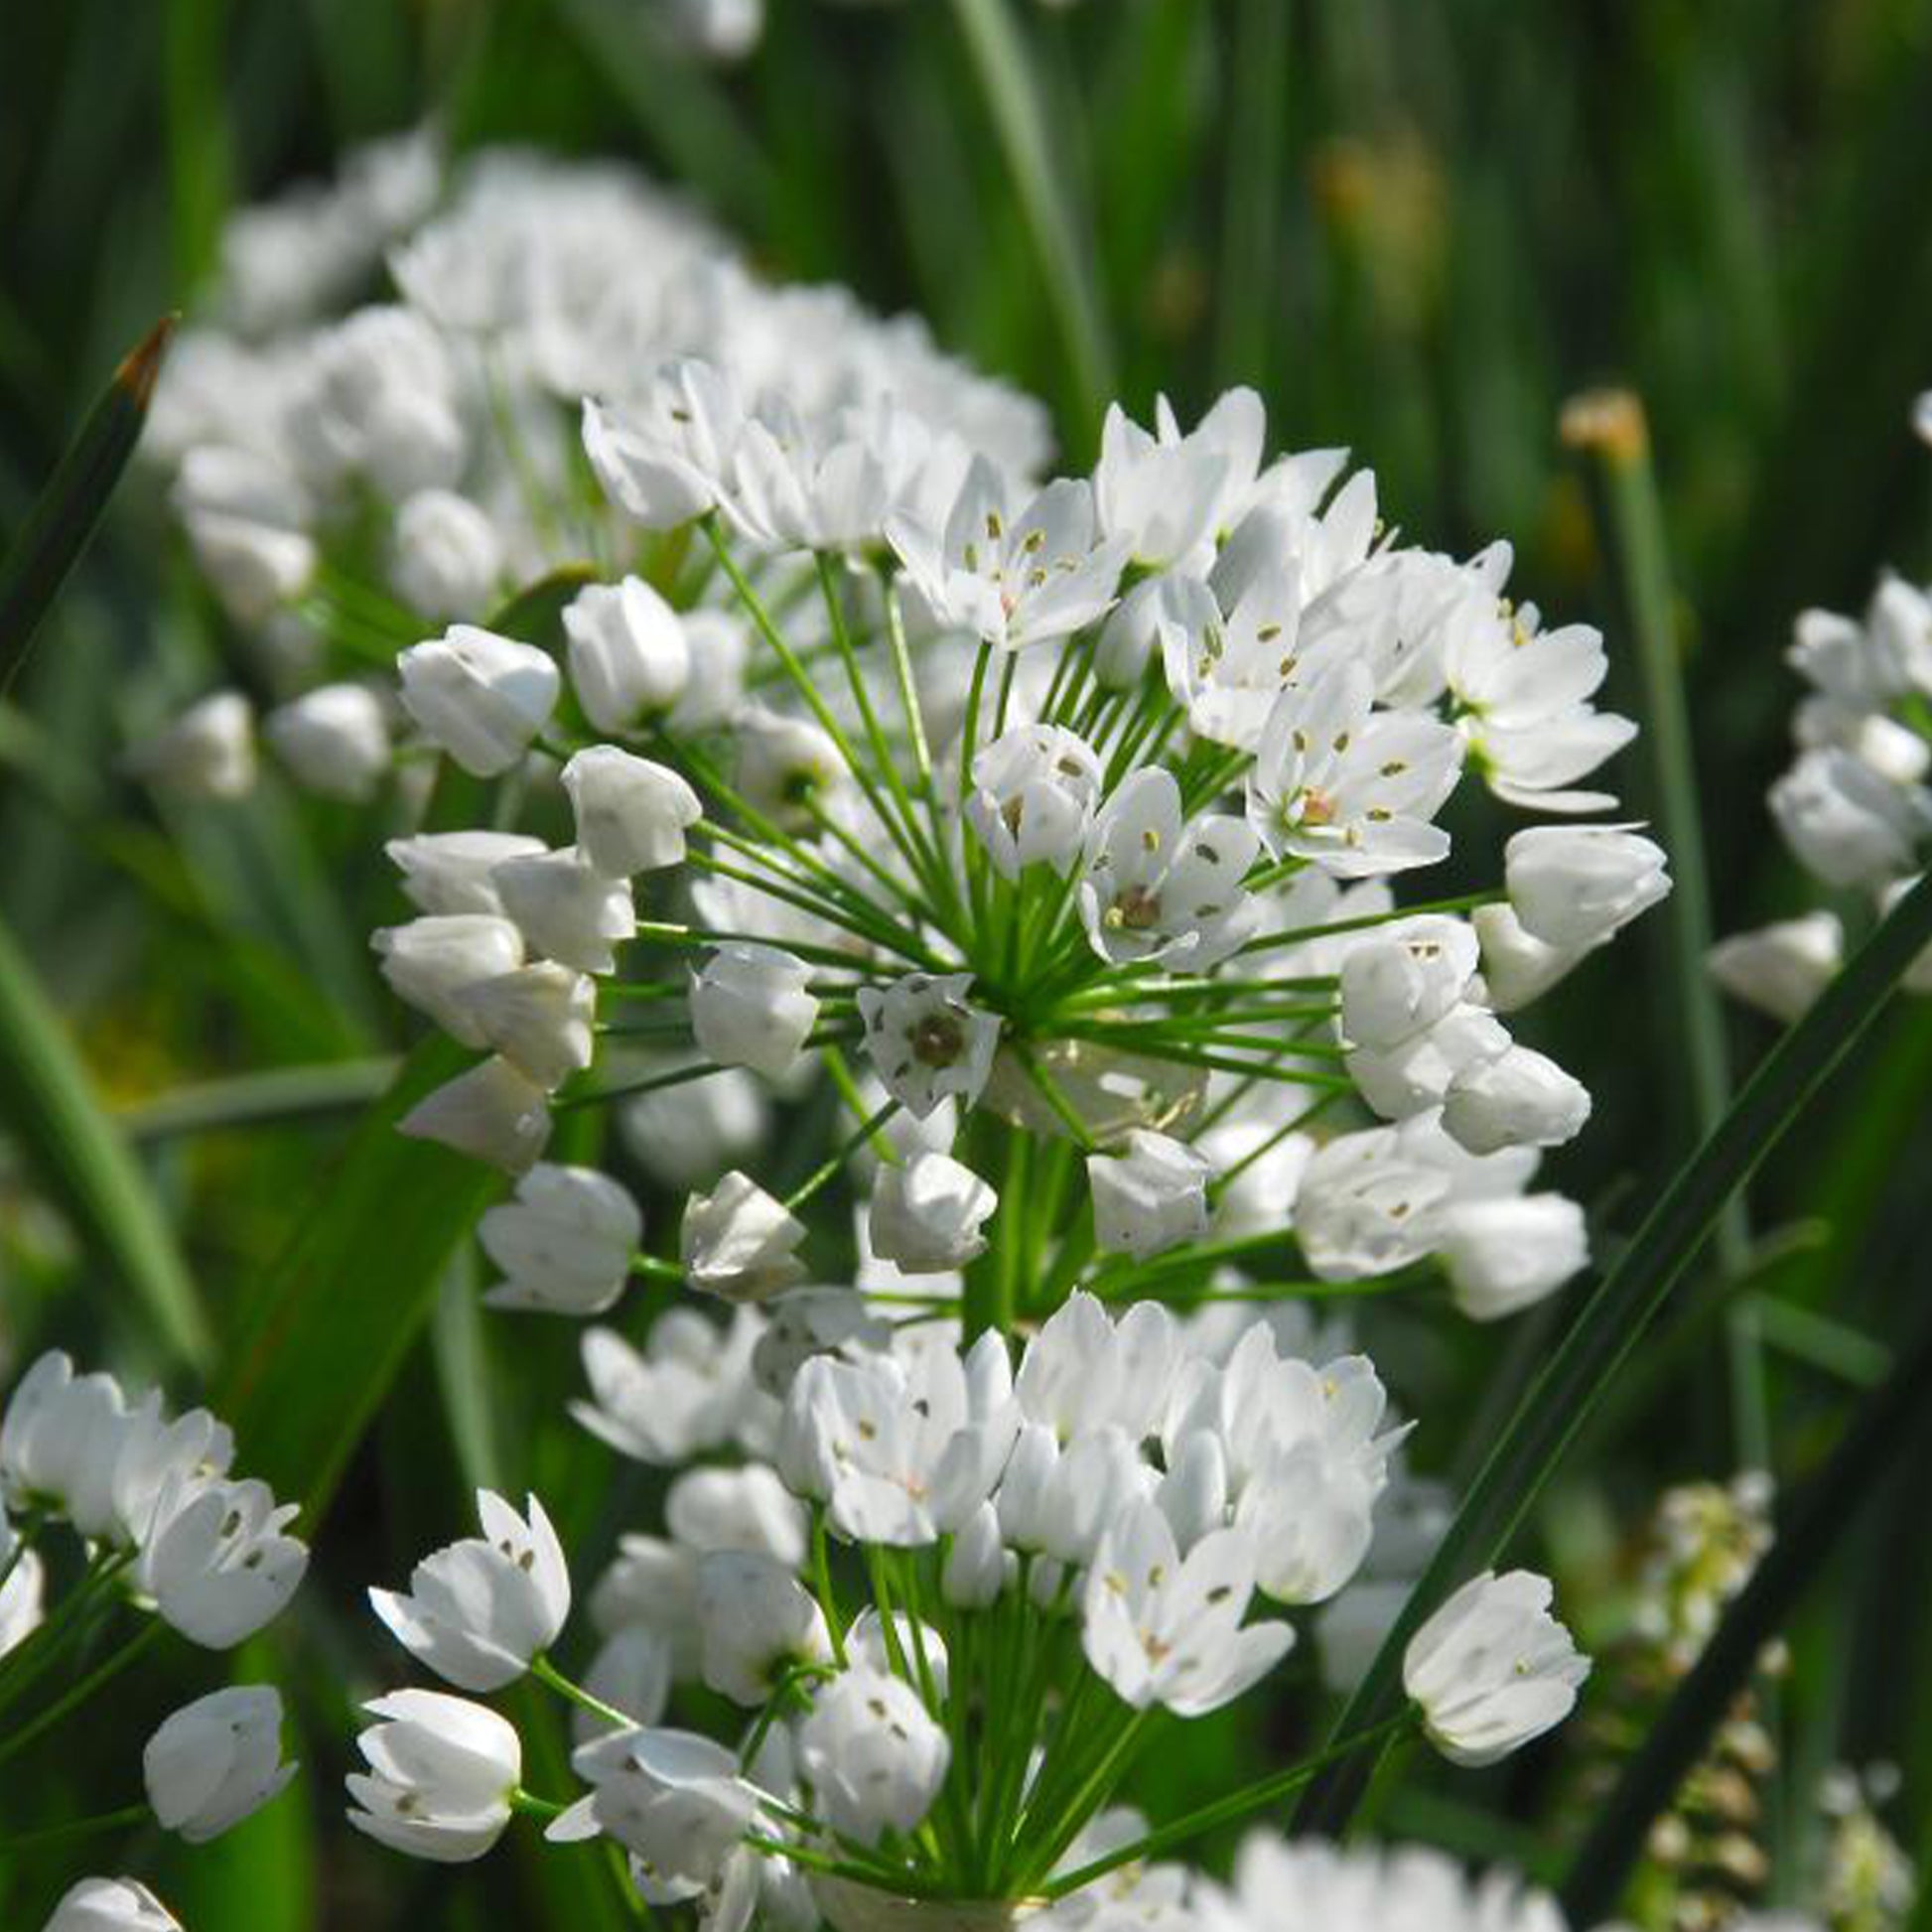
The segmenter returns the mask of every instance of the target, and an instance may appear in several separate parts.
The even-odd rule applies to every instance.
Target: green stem
[[[87,1836],[128,1829],[152,1821],[152,1814],[147,1803],[137,1803],[111,1812],[103,1813],[0,1840],[0,1855],[15,1853],[27,1849]]]
[[[570,1702],[603,1721],[628,1730],[636,1727],[636,1719],[606,1703],[561,1673],[542,1652],[531,1658],[529,1669],[533,1678]]]
[[[0,1765],[11,1761],[26,1746],[61,1722],[141,1657],[167,1628],[158,1617],[150,1617],[138,1632],[83,1677],[53,1704],[0,1742]]]

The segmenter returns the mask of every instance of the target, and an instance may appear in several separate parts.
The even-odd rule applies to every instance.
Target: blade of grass
[[[1402,1655],[1411,1636],[1449,1588],[1497,1558],[1702,1246],[1727,1199],[1798,1119],[1932,935],[1932,878],[1926,878],[1901,899],[1823,996],[1760,1064],[1713,1136],[1681,1167],[1491,1448],[1449,1530],[1362,1682],[1334,1725],[1337,1738],[1364,1731],[1400,1707]],[[1297,1810],[1296,1830],[1340,1835],[1373,1767],[1358,1756],[1312,1786]]]
[[[1268,393],[1268,349],[1280,327],[1275,310],[1276,275],[1283,252],[1280,202],[1290,8],[1285,0],[1241,0],[1235,14],[1229,130],[1224,161],[1226,172],[1216,319],[1216,364],[1221,384],[1246,383]]]
[[[40,621],[92,535],[139,437],[175,319],[165,317],[121,362],[0,562],[0,695],[5,695],[25,660]]]
[[[1879,1480],[1924,1419],[1925,1406],[1932,1395],[1932,1313],[1922,1311],[1916,1336],[1881,1390],[1865,1403],[1837,1449],[1782,1521],[1770,1550],[1724,1617],[1689,1675],[1682,1681],[1596,1815],[1590,1834],[1573,1863],[1561,1892],[1571,1924],[1592,1925],[1611,1911],[1654,1818],[1670,1803],[1754,1669],[1759,1655],[1824,1570],[1827,1560],[1879,1487]]]
[[[422,1095],[460,1069],[468,1056],[441,1037],[426,1040],[409,1055],[391,1088],[360,1125],[341,1160],[325,1178],[281,1257],[265,1277],[222,1380],[218,1408],[233,1426],[248,1469],[306,1504],[312,1531],[360,1436],[430,1314],[451,1257],[471,1229],[498,1178],[489,1170],[438,1146],[402,1137],[394,1124]]]
[[[314,1065],[276,1067],[198,1083],[122,1106],[116,1114],[121,1133],[137,1143],[226,1131],[352,1110],[375,1100],[393,1083],[400,1061],[388,1055]]]
[[[1114,393],[1114,361],[1094,284],[1092,265],[1064,188],[1068,171],[1055,158],[1027,47],[1004,0],[954,0],[954,12],[979,85],[998,135],[1038,262],[1048,300],[1063,339],[1082,437],[1091,440],[1106,402]]]
[[[75,1231],[99,1252],[144,1307],[159,1335],[180,1360],[205,1367],[211,1349],[208,1325],[171,1227],[120,1133],[101,1103],[65,1025],[8,931],[0,925],[0,1118],[73,1221]]]

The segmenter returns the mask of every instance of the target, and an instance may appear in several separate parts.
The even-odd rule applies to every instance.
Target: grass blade
[[[93,533],[139,437],[175,320],[165,317],[122,361],[55,471],[0,564],[0,697],[8,691],[24,662],[39,624]]]
[[[1561,1890],[1570,1924],[1592,1925],[1611,1911],[1655,1818],[1669,1805],[1750,1676],[1766,1643],[1775,1635],[1880,1484],[1879,1479],[1923,1419],[1932,1391],[1932,1314],[1921,1315],[1918,1336],[1882,1389],[1865,1404],[1838,1448],[1789,1512],[1764,1560],[1728,1609],[1693,1669],[1678,1687],[1603,1806]]]
[[[954,10],[980,86],[994,122],[1038,260],[1047,296],[1065,343],[1083,434],[1090,438],[1114,389],[1113,359],[1095,290],[1092,266],[1064,192],[1067,173],[1052,154],[1045,115],[1027,48],[1004,0],[954,0]]]
[[[6,928],[0,925],[0,1118],[68,1212],[78,1234],[98,1251],[145,1307],[157,1332],[178,1357],[196,1367],[206,1366],[210,1350],[210,1333],[200,1302],[165,1215],[119,1131],[102,1105],[65,1025]]]
[[[1786,1033],[1745,1086],[1716,1132],[1677,1173],[1494,1443],[1443,1541],[1333,1731],[1337,1737],[1364,1731],[1400,1707],[1401,1656],[1412,1634],[1451,1587],[1495,1560],[1698,1252],[1728,1198],[1801,1115],[1831,1072],[1881,1010],[1896,982],[1932,937],[1932,876],[1903,897],[1801,1022]],[[1311,1787],[1297,1811],[1296,1829],[1339,1836],[1373,1768],[1359,1756]]]
[[[399,1136],[394,1124],[423,1094],[460,1069],[467,1057],[451,1042],[436,1036],[412,1051],[389,1091],[362,1122],[259,1291],[248,1331],[232,1355],[217,1406],[233,1426],[248,1470],[306,1504],[312,1531],[364,1429],[431,1313],[450,1258],[473,1227],[498,1176],[445,1148]]]

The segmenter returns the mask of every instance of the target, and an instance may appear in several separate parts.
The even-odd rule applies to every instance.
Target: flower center
[[[913,1056],[920,1063],[928,1067],[943,1068],[955,1064],[963,1051],[964,1037],[959,1024],[948,1015],[934,1014],[920,1021],[910,1034],[909,1042]]]

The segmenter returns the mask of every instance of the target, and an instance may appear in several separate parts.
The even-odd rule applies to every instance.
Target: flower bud
[[[1503,1053],[1462,1070],[1450,1084],[1444,1106],[1443,1126],[1466,1151],[1483,1156],[1511,1146],[1553,1147],[1565,1144],[1581,1131],[1591,1110],[1588,1090],[1547,1056],[1515,1043]]]
[[[790,1071],[817,1020],[821,1003],[805,989],[812,969],[780,948],[736,942],[720,947],[692,977],[689,998],[690,1023],[698,1045],[707,1057],[724,1066],[743,1065],[775,1081]]]
[[[64,1894],[42,1932],[184,1932],[180,1923],[145,1886],[129,1878],[86,1877],[74,1884]]]
[[[1549,1614],[1554,1588],[1547,1579],[1519,1571],[1500,1577],[1488,1572],[1464,1585],[1434,1613],[1412,1639],[1404,1656],[1405,1692],[1420,1706],[1430,1740],[1452,1762],[1472,1768],[1493,1763],[1556,1725],[1570,1713],[1589,1668],[1566,1628]]]
[[[923,1820],[943,1782],[950,1759],[950,1741],[910,1686],[897,1677],[854,1667],[823,1687],[797,1733],[800,1764],[831,1827],[872,1846],[888,1829],[908,1834]]]
[[[1711,949],[1707,963],[1714,978],[1726,992],[1788,1025],[1801,1017],[1844,965],[1843,924],[1834,913],[1822,910],[1725,938]]]
[[[221,691],[201,699],[181,713],[171,725],[135,749],[128,761],[131,769],[151,783],[188,796],[222,799],[240,798],[252,790],[257,774],[252,706],[239,692]]]
[[[956,1536],[944,1562],[940,1587],[946,1603],[958,1609],[986,1609],[996,1601],[1006,1582],[1009,1557],[1001,1539],[999,1517],[994,1504],[989,1500],[979,1505]]]
[[[474,501],[444,488],[426,488],[413,493],[402,503],[396,518],[391,581],[398,594],[422,616],[433,621],[459,620],[477,615],[493,604],[502,572],[502,546],[492,521]]]
[[[1508,897],[1524,929],[1548,944],[1575,951],[1599,944],[1671,891],[1665,853],[1654,843],[1623,827],[1546,824],[1514,834],[1505,846],[1505,879]]]
[[[494,868],[491,878],[508,917],[516,923],[533,952],[592,974],[608,974],[616,968],[616,945],[633,938],[637,926],[628,880],[609,878],[588,863],[580,849],[573,846],[550,852],[509,858]]]
[[[699,1567],[698,1607],[702,1633],[704,1682],[713,1690],[745,1706],[757,1708],[767,1701],[784,1671],[793,1665],[824,1662],[832,1653],[822,1609],[785,1567],[767,1556],[740,1551],[713,1551],[702,1557]]]
[[[265,736],[301,785],[319,795],[355,802],[368,798],[390,766],[391,754],[388,721],[380,700],[362,684],[339,683],[319,687],[270,713],[262,724]]]
[[[1104,1252],[1125,1252],[1138,1259],[1206,1234],[1209,1222],[1206,1188],[1212,1170],[1205,1159],[1188,1146],[1151,1130],[1136,1129],[1127,1136],[1127,1152],[1119,1156],[1091,1155],[1086,1164],[1091,1187],[1097,1246]]]
[[[1450,1200],[1438,1219],[1438,1244],[1456,1308],[1473,1320],[1494,1320],[1515,1312],[1554,1293],[1588,1264],[1588,1243],[1583,1212],[1579,1204],[1555,1192],[1502,1198]]]
[[[397,996],[431,1016],[447,1033],[466,1045],[483,1047],[485,1035],[461,997],[467,990],[515,970],[523,961],[523,936],[509,919],[483,914],[425,915],[400,926],[378,929],[370,941],[381,961],[381,973]]]
[[[403,893],[424,911],[435,914],[485,913],[502,916],[502,904],[490,877],[496,865],[508,858],[542,853],[546,849],[542,841],[528,836],[482,830],[467,830],[390,840],[384,852],[402,875]]]
[[[1342,1033],[1355,1046],[1384,1051],[1414,1037],[1448,1016],[1463,999],[1476,968],[1479,948],[1475,933],[1462,921],[1441,916],[1424,916],[1400,922],[1349,946],[1339,974]]]
[[[353,1804],[347,1822],[391,1849],[435,1863],[452,1863],[477,1861],[492,1848],[511,1817],[511,1798],[521,1783],[521,1743],[515,1728],[488,1707],[442,1693],[409,1689],[369,1703],[365,1708],[383,1722],[364,1730],[356,1741],[370,1771],[350,1774],[346,1781]]]
[[[439,639],[412,645],[397,657],[403,707],[427,737],[468,772],[481,777],[496,776],[515,765],[550,719],[562,682],[555,664],[547,652],[472,625],[456,624]]]
[[[988,1243],[980,1228],[998,1204],[995,1190],[968,1168],[944,1154],[922,1151],[881,1168],[871,1200],[868,1227],[872,1253],[908,1273],[937,1273],[959,1268],[986,1251]]]
[[[560,775],[573,804],[579,847],[595,871],[617,880],[682,863],[686,852],[685,831],[702,817],[702,805],[689,784],[672,769],[610,746],[597,746],[574,755]]]
[[[553,961],[539,961],[459,989],[453,999],[488,1044],[546,1091],[556,1089],[571,1073],[589,1066],[594,1055],[595,984],[587,975]]]
[[[490,1057],[427,1094],[398,1124],[398,1130],[409,1137],[434,1141],[512,1173],[524,1173],[540,1156],[552,1130],[545,1090],[503,1057]]]
[[[281,1762],[282,1701],[273,1687],[251,1686],[219,1690],[173,1713],[150,1737],[142,1758],[147,1797],[158,1822],[193,1845],[209,1842],[272,1800],[295,1775],[296,1765]]]
[[[727,1173],[710,1195],[692,1195],[680,1231],[680,1255],[692,1288],[734,1302],[760,1302],[800,1281],[806,1271],[794,1252],[805,1236],[804,1226],[778,1201],[740,1171]]]
[[[1589,949],[1555,946],[1525,930],[1514,908],[1505,901],[1477,906],[1470,918],[1480,943],[1482,977],[1488,1006],[1498,1014],[1514,1013],[1531,1004],[1567,976]]]
[[[484,1296],[489,1306],[581,1315],[598,1314],[615,1304],[627,1281],[642,1232],[642,1214],[628,1191],[611,1177],[588,1168],[539,1164],[517,1181],[514,1200],[492,1206],[482,1217],[477,1233],[485,1252],[507,1278]]]
[[[633,575],[615,585],[593,585],[584,590],[562,611],[571,682],[586,716],[599,731],[613,735],[632,729],[643,717],[668,710],[682,697],[691,678],[692,654],[682,621],[655,589]]]
[[[821,728],[755,703],[746,703],[734,716],[737,746],[734,779],[736,789],[755,807],[788,828],[809,827],[812,821],[804,806],[837,790],[847,774],[836,745]]]

